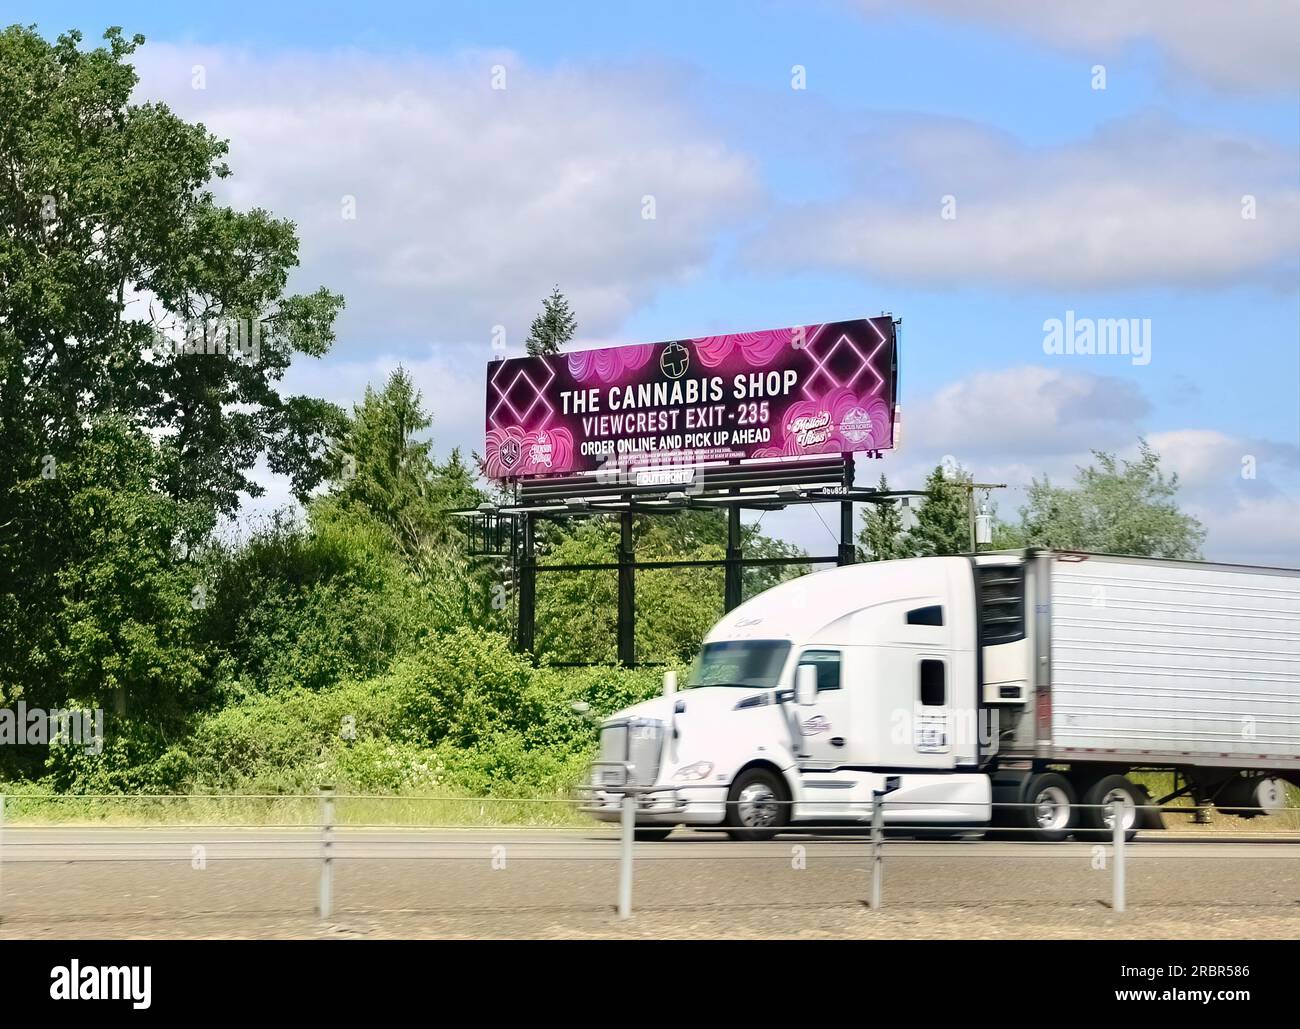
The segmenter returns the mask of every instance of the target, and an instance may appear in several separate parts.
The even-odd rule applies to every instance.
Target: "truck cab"
[[[853,565],[802,577],[780,585],[729,612],[709,633],[681,691],[640,704],[607,720],[602,729],[602,769],[629,756],[639,785],[663,785],[663,793],[648,794],[638,815],[638,826],[718,825],[751,840],[793,823],[856,820],[869,813],[873,795],[891,777],[898,783],[884,804],[885,821],[955,826],[984,824],[990,819],[991,785],[981,768],[997,744],[982,732],[978,669],[976,601],[971,561],[959,556]],[[597,816],[617,818],[617,802],[607,796]]]

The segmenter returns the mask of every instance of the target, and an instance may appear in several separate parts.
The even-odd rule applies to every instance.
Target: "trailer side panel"
[[[1051,561],[1051,748],[1054,754],[1075,758],[1171,759],[1175,763],[1262,768],[1300,766],[1300,573],[1235,566],[1059,554]]]

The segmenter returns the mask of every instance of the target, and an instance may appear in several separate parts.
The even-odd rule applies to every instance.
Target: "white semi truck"
[[[885,823],[954,831],[997,824],[1044,841],[1110,830],[1117,800],[1126,833],[1160,822],[1142,807],[1182,796],[1246,817],[1274,812],[1286,803],[1285,781],[1300,786],[1300,571],[1051,551],[1032,551],[889,561],[836,568],[779,584],[728,613],[708,634],[685,687],[627,709],[602,723],[600,761],[592,768],[593,812],[607,822],[619,819],[622,783],[638,786],[636,824],[639,838],[663,838],[677,825],[724,827],[736,839],[762,839],[801,823],[859,821],[870,813],[874,791],[890,788],[882,804]],[[1152,799],[1129,775],[1146,770],[1175,772],[1169,795]]]

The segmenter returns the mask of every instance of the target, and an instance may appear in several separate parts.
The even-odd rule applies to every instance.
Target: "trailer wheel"
[[[765,768],[755,767],[743,771],[735,780],[728,794],[726,817],[727,834],[733,839],[740,841],[759,841],[772,839],[785,825],[788,818],[788,798],[785,785],[776,774]]]
[[[1132,840],[1136,834],[1143,801],[1136,786],[1123,775],[1113,774],[1105,776],[1089,787],[1084,796],[1081,818],[1087,838],[1108,839],[1113,835],[1113,813],[1109,807],[1117,800],[1122,804],[1121,823],[1123,827],[1125,841]]]
[[[638,842],[657,842],[665,840],[673,831],[674,827],[634,827],[634,839]]]
[[[1076,798],[1072,785],[1062,776],[1055,773],[1041,773],[1028,781],[1023,800],[1030,806],[1018,808],[1016,818],[1020,825],[1027,830],[1030,838],[1041,841],[1054,842],[1066,839],[1074,827],[1076,816]]]

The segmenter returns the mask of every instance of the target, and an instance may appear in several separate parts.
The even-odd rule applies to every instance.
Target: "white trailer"
[[[663,837],[677,824],[724,827],[736,838],[763,839],[791,825],[861,819],[869,813],[875,791],[893,787],[884,800],[885,823],[960,829],[999,824],[1048,840],[1110,830],[1112,804],[1121,803],[1125,831],[1159,823],[1138,808],[1182,795],[1248,817],[1285,805],[1284,780],[1300,786],[1300,571],[1035,550],[1022,552],[902,560],[845,566],[782,583],[728,613],[708,634],[685,688],[629,708],[605,721],[592,782],[596,817],[616,821],[626,766],[639,788],[637,827],[642,837]],[[1151,798],[1128,777],[1135,770],[1173,771],[1176,785],[1167,797]]]

